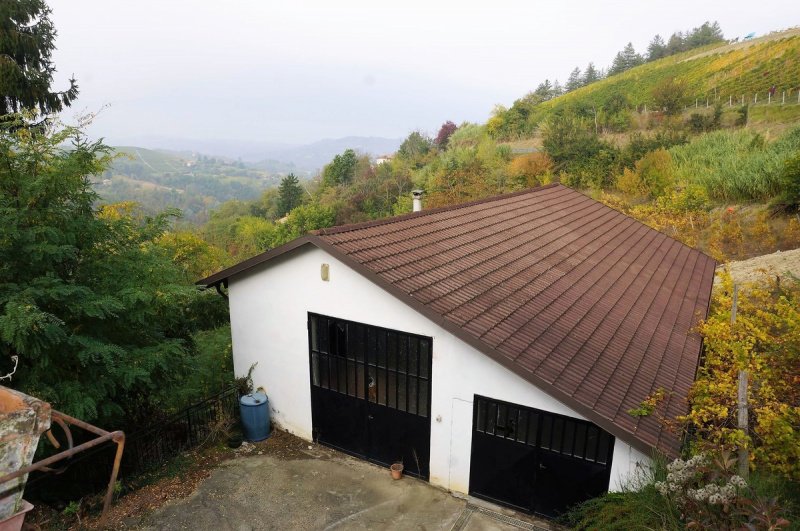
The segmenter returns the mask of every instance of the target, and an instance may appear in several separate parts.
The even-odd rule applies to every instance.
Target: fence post
[[[757,102],[757,93],[755,93],[754,98],[754,104],[758,103]]]
[[[737,421],[737,426],[747,437],[748,431],[748,406],[747,399],[748,373],[746,369],[739,371],[738,376],[737,403],[738,408]],[[738,465],[739,475],[744,478],[748,478],[749,472],[749,456],[748,448],[743,443],[738,450]],[[738,292],[738,285],[734,284],[733,289],[731,320],[731,328],[732,330],[736,322],[737,314]]]
[[[741,105],[744,106],[744,95],[742,95],[741,98]]]
[[[732,106],[732,95],[730,95],[729,98],[729,107]]]
[[[187,426],[189,434],[189,442],[190,446],[194,446],[194,440],[192,426],[191,417],[191,413],[190,415],[191,409],[187,407],[186,414],[187,422]]]
[[[780,104],[784,105],[785,103],[786,96],[786,92],[784,91],[783,90],[782,97],[782,103]]]
[[[768,104],[771,104],[771,97],[772,93],[770,92],[768,92]]]

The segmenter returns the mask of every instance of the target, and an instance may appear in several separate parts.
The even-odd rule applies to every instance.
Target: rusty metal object
[[[102,444],[108,441],[113,441],[117,446],[115,458],[105,497],[101,519],[101,524],[105,519],[110,507],[124,449],[125,435],[123,431],[108,432],[102,429],[58,411],[52,409],[52,420],[60,425],[67,436],[69,448],[59,453],[22,468],[10,474],[0,477],[0,485],[37,470],[56,472],[64,471],[51,469],[50,465],[71,457],[76,454]],[[75,426],[99,436],[78,446],[72,446],[72,437],[69,425]],[[48,438],[53,441],[52,433],[48,432]]]

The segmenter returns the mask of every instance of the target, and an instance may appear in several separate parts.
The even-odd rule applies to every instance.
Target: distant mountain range
[[[203,140],[145,136],[125,139],[124,144],[153,150],[177,152],[185,156],[199,153],[209,156],[223,157],[235,161],[239,160],[249,163],[248,165],[270,173],[287,173],[292,171],[306,175],[313,174],[331,161],[334,156],[348,149],[353,149],[361,153],[377,156],[395,152],[402,143],[402,139],[354,136],[335,139],[326,139],[304,145],[295,145],[247,141],[217,140]]]

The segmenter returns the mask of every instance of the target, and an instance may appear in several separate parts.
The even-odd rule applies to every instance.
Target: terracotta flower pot
[[[395,463],[390,466],[391,477],[395,480],[401,479],[403,472],[404,467],[402,463]]]
[[[20,531],[24,522],[25,516],[27,512],[33,509],[33,505],[25,500],[22,500],[22,504],[18,512],[5,519],[0,522],[0,531]]]

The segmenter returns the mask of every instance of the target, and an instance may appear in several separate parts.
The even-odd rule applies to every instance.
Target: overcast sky
[[[564,80],[575,66],[583,67],[590,61],[603,68],[629,40],[641,52],[655,33],[666,35],[718,19],[727,38],[765,32],[800,24],[800,4],[795,0],[748,1],[537,1],[393,1],[151,0],[49,0],[58,34],[55,58],[59,90],[73,72],[80,86],[80,96],[66,116],[107,106],[90,131],[116,144],[143,137],[240,140],[295,144],[352,135],[402,137],[415,128],[434,133],[444,120],[483,122],[497,102],[508,105],[546,78]]]

